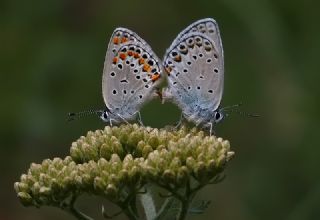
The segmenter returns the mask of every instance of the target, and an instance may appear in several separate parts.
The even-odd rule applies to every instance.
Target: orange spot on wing
[[[125,60],[127,55],[124,53],[120,53],[119,57],[121,58],[119,59]]]
[[[144,64],[143,69],[145,72],[150,72],[151,70],[150,65],[148,64]]]
[[[160,74],[154,74],[151,79],[154,83],[156,81],[160,78]]]
[[[128,51],[127,55],[128,53],[128,56],[133,56],[133,52],[132,51]]]
[[[174,60],[177,62],[181,62],[181,56],[179,55],[178,54],[175,58],[174,56]]]
[[[121,38],[121,43],[124,43],[128,41],[128,38],[124,37]]]
[[[139,58],[141,56],[137,53],[134,53],[134,58]]]
[[[169,66],[165,68],[167,75],[170,75],[170,73],[172,70],[173,69]]]
[[[139,61],[139,65],[146,63],[144,62],[146,61],[142,58],[140,58]]]
[[[118,58],[116,57],[114,57],[112,63],[115,64],[118,62]]]
[[[114,37],[113,40],[114,45],[115,44],[119,44],[119,38],[118,37]]]

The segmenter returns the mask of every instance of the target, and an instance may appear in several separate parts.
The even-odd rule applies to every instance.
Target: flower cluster
[[[136,194],[144,184],[151,182],[166,188],[177,189],[184,187],[192,179],[200,184],[205,185],[222,172],[226,164],[234,154],[230,149],[229,142],[213,136],[206,136],[203,131],[199,131],[195,129],[189,130],[183,127],[176,131],[168,131],[164,129],[156,129],[129,124],[116,127],[107,127],[103,130],[98,130],[81,137],[72,144],[69,155],[64,159],[56,158],[52,160],[46,159],[40,164],[31,164],[27,174],[22,175],[20,181],[15,183],[15,190],[22,203],[27,206],[32,205],[37,206],[48,205],[59,206],[71,197],[78,196],[85,193],[100,195],[114,202],[123,201],[130,196]]]

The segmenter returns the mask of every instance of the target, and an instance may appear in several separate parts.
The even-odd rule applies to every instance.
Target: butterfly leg
[[[158,93],[160,98],[162,102],[163,105],[166,101],[170,101],[173,100],[173,96],[171,92],[168,88],[163,88],[162,91],[158,90]]]
[[[129,122],[119,114],[117,114],[119,118],[120,117],[126,124],[129,124]]]
[[[152,95],[152,98],[159,98],[163,103],[163,96],[162,98],[163,93],[161,89],[162,88],[156,87],[155,90]]]
[[[215,135],[215,131],[213,129],[213,124],[214,123],[210,122],[208,123],[210,136],[212,136],[212,134]]]
[[[138,118],[138,121],[140,125],[144,127],[144,125],[142,121],[141,115],[139,111],[138,111],[134,114],[137,114]]]
[[[109,121],[111,128],[113,126],[112,123],[113,119],[110,118]]]
[[[176,130],[182,125],[184,118],[183,114],[181,113],[179,121],[178,120],[177,125],[175,125],[174,129]]]

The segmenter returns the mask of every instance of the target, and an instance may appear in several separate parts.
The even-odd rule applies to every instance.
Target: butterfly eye
[[[106,112],[108,111],[104,111],[103,116],[104,119],[107,119],[109,116],[110,115]]]
[[[223,118],[223,114],[219,112],[216,112],[215,117],[214,115],[215,120],[215,124],[216,123],[220,122]]]

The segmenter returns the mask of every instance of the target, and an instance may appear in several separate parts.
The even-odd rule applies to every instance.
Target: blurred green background
[[[70,123],[65,121],[67,112],[99,108],[104,106],[101,93],[101,78],[106,47],[113,29],[119,26],[127,27],[135,31],[148,42],[159,57],[163,56],[165,50],[180,31],[195,20],[206,17],[213,17],[219,22],[225,53],[225,88],[222,106],[243,102],[245,111],[261,114],[261,118],[247,118],[236,115],[230,117],[216,128],[217,134],[229,140],[236,156],[226,171],[227,177],[220,185],[206,187],[196,200],[206,199],[213,201],[204,215],[190,217],[190,219],[219,219],[228,220],[283,219],[287,220],[320,219],[320,170],[319,125],[319,82],[320,20],[320,1],[274,0],[239,0],[156,1],[138,0],[107,1],[63,0],[33,1],[3,0],[0,4],[0,54],[1,72],[0,85],[1,111],[0,115],[1,133],[0,164],[1,168],[0,193],[0,220],[23,219],[33,220],[42,219],[72,219],[72,217],[55,208],[24,208],[19,202],[13,189],[13,184],[28,168],[31,162],[40,163],[44,158],[65,157],[68,153],[71,142],[90,130],[103,128],[105,124],[94,116]],[[142,112],[145,124],[158,127],[176,122],[179,118],[179,110],[171,104],[162,105],[156,101],[146,105]],[[95,198],[88,197],[79,205],[84,210],[95,217],[101,208]]]

